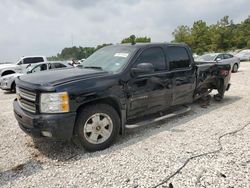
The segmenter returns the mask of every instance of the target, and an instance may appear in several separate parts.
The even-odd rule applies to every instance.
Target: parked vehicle
[[[59,68],[67,68],[72,67],[72,66],[65,62],[61,62],[57,61],[54,62],[50,61],[52,62],[47,62],[32,64],[25,69],[27,70],[23,73],[16,73],[4,76],[3,75],[0,79],[0,88],[3,90],[7,90],[11,91],[16,92],[16,88],[15,79],[19,76],[21,76],[25,74],[29,74],[42,71],[54,69]]]
[[[250,59],[250,49],[246,50],[243,50],[236,54],[237,57],[240,58],[241,61],[249,61]]]
[[[153,43],[140,44],[114,45],[102,48],[85,60],[84,67],[66,70],[62,70],[48,71],[16,78],[17,92],[17,98],[14,102],[14,113],[21,129],[28,134],[34,137],[41,137],[59,140],[72,140],[90,151],[94,151],[104,149],[111,145],[119,134],[123,134],[125,129],[137,124],[150,122],[154,122],[166,117],[166,110],[181,105],[191,103],[198,98],[206,96],[214,89],[219,92],[213,97],[217,100],[222,100],[225,92],[230,86],[229,82],[231,75],[231,67],[229,63],[202,63],[198,64],[194,62],[190,49],[187,45],[181,44]]]
[[[24,56],[26,57],[21,57],[19,61],[17,63],[13,63],[5,64],[0,65],[0,77],[3,76],[10,74],[17,73],[21,73],[26,70],[27,65],[35,63],[43,62],[47,62],[47,60],[45,56]]]
[[[211,62],[224,63],[228,63],[230,64],[232,68],[232,72],[237,72],[240,66],[240,59],[238,57],[231,55],[233,54],[225,53],[207,53],[209,54],[205,54],[196,58],[195,57],[195,61],[204,61]]]

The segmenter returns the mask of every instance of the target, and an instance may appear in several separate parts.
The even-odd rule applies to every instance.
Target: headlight
[[[42,93],[40,97],[40,109],[41,113],[60,113],[69,112],[69,100],[68,93],[66,92],[62,92],[58,93]]]

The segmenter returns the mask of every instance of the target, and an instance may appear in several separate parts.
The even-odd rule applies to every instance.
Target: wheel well
[[[8,70],[6,71],[4,71],[1,75],[1,76],[5,76],[6,75],[16,73],[14,71]]]
[[[121,124],[119,133],[122,135],[123,134],[122,117],[123,119],[121,109],[119,102],[114,99],[115,98],[108,97],[106,98],[100,99],[93,101],[87,102],[79,106],[77,110],[76,111],[78,115],[80,111],[81,110],[87,106],[89,106],[95,104],[101,103],[102,104],[106,104],[111,106],[115,109],[118,114],[119,115]]]
[[[100,103],[105,104],[107,104],[113,107],[117,112],[120,118],[121,118],[121,112],[119,103],[114,99],[110,97],[106,97],[108,98],[99,99],[94,101],[87,102],[78,107],[77,112],[78,115],[78,112],[87,106],[94,104]]]

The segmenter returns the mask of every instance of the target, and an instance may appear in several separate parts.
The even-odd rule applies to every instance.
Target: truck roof
[[[187,47],[188,45],[184,43],[175,43],[159,42],[154,42],[152,43],[137,43],[133,44],[129,43],[121,44],[116,44],[114,45],[121,46],[136,46],[140,47],[147,46],[164,45],[175,46],[183,46]]]
[[[40,57],[46,58],[45,57],[44,55],[33,55],[31,56],[22,56],[21,59],[26,58]]]

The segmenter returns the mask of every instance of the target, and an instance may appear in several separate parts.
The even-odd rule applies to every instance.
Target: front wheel
[[[233,66],[232,72],[234,73],[238,71],[238,66],[239,65],[235,64]]]
[[[103,104],[98,104],[94,105],[88,106],[82,109],[78,115],[76,122],[74,134],[76,143],[81,144],[86,150],[91,151],[95,151],[104,149],[108,147],[113,143],[119,132],[120,124],[120,120],[119,116],[117,112],[114,108],[109,105]]]

